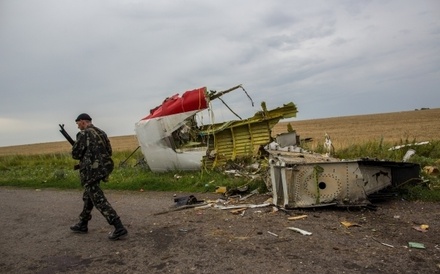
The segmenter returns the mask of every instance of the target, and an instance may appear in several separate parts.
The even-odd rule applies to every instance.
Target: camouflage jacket
[[[112,150],[110,142],[105,132],[98,128],[92,125],[77,134],[77,139],[72,148],[72,158],[80,161],[79,166],[81,185],[87,184],[101,180],[105,181],[113,170],[114,166],[112,158]]]

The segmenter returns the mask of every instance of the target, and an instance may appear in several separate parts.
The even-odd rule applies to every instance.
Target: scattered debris
[[[232,188],[231,188],[224,192],[225,196],[229,196],[231,197],[235,195],[239,195],[241,198],[241,195],[248,193],[249,189],[249,186],[247,185],[242,185],[244,186],[240,186]]]
[[[194,195],[191,195],[187,196],[174,198],[175,206],[190,205],[195,204],[199,204],[205,202],[202,200],[197,200],[197,199]]]
[[[270,203],[265,203],[261,204],[243,204],[227,206],[219,205],[214,205],[214,208],[217,208],[223,210],[235,209],[248,208],[256,208],[267,207],[271,205]]]
[[[295,227],[288,227],[288,229],[292,230],[306,236],[312,235],[312,233]]]
[[[392,248],[394,248],[394,246],[386,243],[381,242],[373,237],[372,238],[373,240],[385,246]]]
[[[268,231],[267,232],[271,235],[277,237],[278,237],[278,235],[272,232]]]
[[[423,166],[423,171],[427,174],[431,175],[435,175],[439,174],[439,169],[437,167],[431,166],[425,166],[424,168]]]
[[[428,141],[422,141],[424,142],[419,142],[410,144],[400,145],[392,147],[388,149],[389,151],[396,150],[406,147],[412,146],[416,146],[425,145],[431,143]]]
[[[201,205],[193,208],[196,210],[204,209],[208,208],[211,208],[212,206],[212,204],[206,203],[203,205]]]
[[[227,190],[227,188],[223,186],[217,186],[215,192],[218,193],[225,194]]]
[[[176,197],[174,199],[175,204],[174,204],[172,209],[157,213],[153,214],[155,215],[159,215],[171,212],[176,211],[193,208],[198,208],[198,207],[202,208],[206,208],[206,206],[211,206],[205,202],[203,201],[205,200],[197,200],[197,198],[193,195],[188,195],[190,196]]]
[[[308,217],[308,215],[298,215],[300,216],[296,216],[288,217],[288,220],[297,220],[304,219]]]
[[[417,152],[413,149],[409,149],[406,153],[403,158],[403,162],[407,162],[410,158],[412,156]]]
[[[250,193],[251,194],[245,195],[246,196],[240,198],[239,200],[242,201],[247,199],[254,195],[259,193],[258,189],[255,189],[255,190]]]
[[[245,207],[243,208],[234,209],[230,211],[232,214],[238,214],[236,215],[241,214],[247,209]]]
[[[200,207],[201,208],[206,208],[204,207],[208,204],[204,203],[201,203],[203,204],[197,204],[185,205],[173,208],[173,209],[168,210],[156,213],[153,215],[160,215],[172,212],[177,211],[188,209],[192,209],[190,208],[196,209]]]
[[[360,227],[362,226],[360,225],[359,224],[346,221],[340,221],[342,222],[339,222],[347,228],[355,226]]]
[[[429,225],[424,224],[417,226],[413,226],[413,230],[414,229],[420,232],[427,232],[429,227]]]
[[[424,249],[425,249],[425,245],[421,243],[415,242],[408,242],[408,246],[411,248]]]

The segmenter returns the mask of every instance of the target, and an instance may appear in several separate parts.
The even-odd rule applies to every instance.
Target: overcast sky
[[[260,109],[260,103],[264,100],[270,110],[288,102],[296,103],[299,111],[296,120],[413,110],[425,107],[440,108],[440,1],[412,0],[332,1],[224,0],[220,1],[198,0],[187,1],[93,0],[0,0],[0,146],[27,144],[65,140],[58,130],[58,124],[63,123],[70,134],[75,137],[77,130],[74,120],[79,113],[86,112],[92,116],[94,124],[113,136],[134,134],[134,125],[168,96],[204,86],[219,91],[242,84],[255,103],[254,108],[243,91],[233,92],[221,98],[243,118],[248,118]],[[214,104],[217,120],[237,118]]]

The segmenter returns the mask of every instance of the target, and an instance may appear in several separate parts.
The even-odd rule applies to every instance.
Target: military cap
[[[77,117],[75,121],[77,122],[81,120],[86,120],[91,121],[92,119],[87,113],[83,113],[81,114]]]

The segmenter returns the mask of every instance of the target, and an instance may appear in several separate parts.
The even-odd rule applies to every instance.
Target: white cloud
[[[440,96],[437,90],[440,80],[440,26],[438,1],[322,1],[314,2],[288,1],[116,1],[112,0],[70,1],[42,0],[38,1],[2,1],[0,12],[0,87],[0,119],[12,119],[26,123],[23,127],[12,127],[1,133],[0,146],[56,140],[62,139],[57,129],[58,123],[65,123],[75,132],[74,119],[78,113],[89,112],[97,123],[111,135],[133,134],[134,124],[168,96],[203,86],[220,91],[242,83],[256,104],[252,107],[243,93],[237,92],[224,98],[227,103],[244,118],[253,114],[264,100],[270,108],[292,101],[298,105],[300,119],[408,110],[423,107],[438,107]],[[28,139],[19,139],[23,130],[29,130]],[[397,95],[401,100],[393,100]]]

